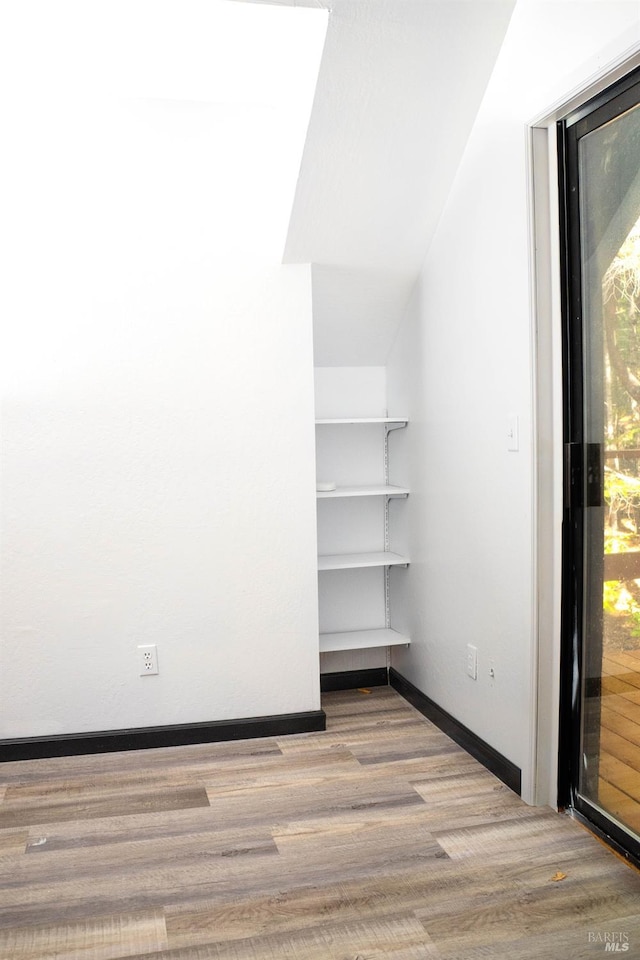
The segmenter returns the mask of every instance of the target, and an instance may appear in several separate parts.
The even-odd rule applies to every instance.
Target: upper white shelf
[[[355,424],[375,424],[379,423],[396,424],[408,424],[408,418],[396,417],[381,417],[377,418],[344,418],[322,419],[316,419],[316,425]]]
[[[316,495],[318,499],[327,498],[363,497],[376,496],[407,496],[410,492],[408,488],[394,485],[377,484],[375,485],[351,486],[342,486],[330,491],[317,491]]]
[[[408,565],[410,561],[407,557],[388,551],[375,552],[358,554],[326,555],[318,556],[318,571],[366,568],[399,565]]]

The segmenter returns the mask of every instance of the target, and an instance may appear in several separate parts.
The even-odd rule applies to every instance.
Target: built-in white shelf
[[[381,417],[379,418],[346,418],[318,419],[314,422],[318,425],[361,424],[401,424],[406,425],[408,422],[408,418],[396,417]]]
[[[377,484],[375,485],[351,486],[336,487],[333,491],[317,491],[316,495],[318,499],[325,498],[337,498],[358,497],[381,496],[393,497],[396,496],[407,496],[410,492],[408,488],[394,485]]]
[[[389,436],[399,428],[408,426],[408,417],[379,417],[324,418],[316,420],[316,426],[380,425],[380,429],[369,435],[366,430],[368,445],[375,437],[383,445],[384,463],[384,483],[338,486],[332,490],[317,490],[317,499],[376,497],[383,499],[384,515],[384,550],[352,554],[324,555],[318,556],[318,571],[339,571],[351,569],[382,568],[383,576],[385,613],[385,628],[319,634],[320,652],[324,653],[386,647],[410,644],[410,638],[390,628],[390,567],[395,566],[409,566],[409,558],[390,551],[389,524],[390,501],[395,498],[406,498],[410,492],[408,487],[389,483],[389,459],[388,452]],[[325,433],[322,429],[323,440],[318,449],[324,454],[324,443],[335,453],[340,448],[330,447],[337,442],[339,431]],[[362,443],[366,436],[360,430],[353,434],[354,443]],[[372,478],[380,475],[374,466],[375,472],[369,474]],[[328,507],[321,514],[332,513],[333,509]],[[321,485],[325,485],[330,481],[323,481]],[[331,585],[324,581],[323,586]],[[390,657],[387,651],[387,664]],[[323,521],[329,517],[321,516]]]
[[[318,557],[318,570],[322,571],[366,568],[373,567],[382,567],[396,565],[409,565],[409,559],[401,555],[387,551],[342,555],[323,555]]]
[[[399,645],[406,645],[410,644],[410,638],[389,628],[353,631],[338,633],[332,633],[320,634],[320,652],[322,653],[379,647],[385,647]]]

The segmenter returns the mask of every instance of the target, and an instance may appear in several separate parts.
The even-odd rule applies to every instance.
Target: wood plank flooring
[[[375,688],[370,694],[351,691],[324,695],[328,731],[289,737],[0,765],[0,960],[329,960],[444,960],[584,958],[604,955],[604,935],[623,934],[630,946],[628,957],[640,957],[640,876],[574,821],[547,808],[530,808],[389,688]]]
[[[640,833],[640,651],[607,651],[603,657],[600,747],[600,777],[598,789],[598,801],[604,808],[637,833]]]

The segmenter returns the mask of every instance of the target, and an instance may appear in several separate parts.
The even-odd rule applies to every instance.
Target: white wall
[[[129,287],[127,316],[87,308],[88,325],[100,322],[100,338],[73,328],[79,317],[56,316],[55,336],[48,339],[51,376],[10,392],[4,403],[3,548],[2,737],[14,737],[248,717],[319,708],[310,270],[302,266],[220,273],[198,270]],[[157,677],[138,677],[136,645],[157,643],[160,672]],[[28,332],[37,340],[42,326],[34,317]]]
[[[3,130],[3,293],[2,604],[3,631],[0,649],[0,737],[16,737],[239,718],[311,710],[319,707],[311,294],[310,267],[279,267],[326,27],[327,12],[228,3],[218,0],[34,3],[3,6],[0,59]],[[160,675],[139,678],[136,645],[157,643]]]
[[[3,550],[2,737],[12,737],[258,716],[319,708],[318,669],[310,275],[304,266],[191,276],[191,283],[177,286],[162,278],[133,305],[126,316],[102,327],[97,348],[93,331],[80,332],[60,314],[55,319],[55,337],[48,338],[51,375],[9,395],[4,405]],[[136,645],[157,643],[160,672],[157,677],[138,677]],[[27,332],[36,341],[43,326],[36,316]]]
[[[523,769],[524,797],[533,798],[535,703],[532,690],[535,653],[533,500],[534,464],[532,389],[533,366],[525,124],[589,80],[605,63],[639,41],[640,5],[636,2],[520,2],[517,7],[441,219],[388,364],[389,413],[408,410],[412,422],[405,449],[412,493],[408,500],[411,567],[395,592],[396,622],[413,636],[410,649],[393,653],[393,666],[437,703]],[[520,417],[520,451],[507,451],[507,417],[513,413]],[[477,645],[479,672],[477,682],[466,676],[466,643]]]

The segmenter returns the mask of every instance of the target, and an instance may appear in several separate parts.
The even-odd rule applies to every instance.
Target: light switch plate
[[[519,417],[514,414],[508,416],[507,421],[507,450],[513,452],[519,451]]]

